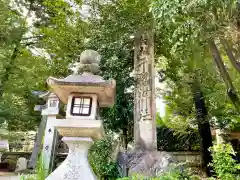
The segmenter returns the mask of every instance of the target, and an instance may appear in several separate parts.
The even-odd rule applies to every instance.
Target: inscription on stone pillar
[[[155,116],[156,112],[155,97],[155,74],[154,65],[153,34],[151,31],[142,31],[137,34],[135,39],[134,60],[134,70],[136,83],[135,88],[135,92],[134,123],[135,121],[134,128],[134,135],[135,145],[140,148],[144,148],[151,149],[156,147],[156,127]]]

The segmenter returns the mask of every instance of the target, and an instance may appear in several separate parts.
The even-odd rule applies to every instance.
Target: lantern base
[[[69,149],[69,153],[67,157],[61,165],[46,178],[46,180],[97,180],[97,179],[92,170],[88,161],[88,150],[92,144],[93,142],[91,138],[81,137],[63,137],[63,141],[68,145]]]

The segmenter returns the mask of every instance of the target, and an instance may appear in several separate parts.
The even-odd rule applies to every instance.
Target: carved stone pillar
[[[69,149],[69,153],[67,157],[61,165],[52,173],[45,179],[48,180],[95,180],[97,179],[94,174],[89,164],[88,159],[88,150],[92,144],[93,142],[91,138],[75,137],[64,137],[62,140],[68,145]]]
[[[135,91],[135,96],[134,119],[134,139],[136,148],[156,149],[156,107],[155,100],[156,102],[155,91],[155,79],[154,56],[154,48],[153,31],[140,30],[136,36],[135,41],[134,64],[134,73],[136,82]]]

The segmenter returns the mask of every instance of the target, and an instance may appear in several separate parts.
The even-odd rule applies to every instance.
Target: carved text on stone
[[[138,109],[139,114],[137,118],[138,122],[140,120],[151,120],[151,95],[152,91],[151,82],[152,78],[151,69],[150,64],[151,66],[150,57],[150,50],[148,42],[148,39],[143,36],[145,35],[142,35],[140,39],[139,50],[137,56],[137,62],[135,63],[136,83],[136,88],[135,95],[136,101],[135,110]]]

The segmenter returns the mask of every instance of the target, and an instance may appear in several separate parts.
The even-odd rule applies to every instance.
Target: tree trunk
[[[211,154],[210,153],[208,149],[213,145],[212,142],[212,137],[210,128],[210,124],[208,118],[208,114],[206,106],[204,101],[204,97],[202,92],[200,88],[199,82],[196,79],[195,81],[192,85],[193,97],[195,105],[196,111],[196,117],[198,125],[198,129],[200,136],[200,147],[203,164],[203,166],[206,170],[207,175],[210,176],[212,175],[210,168],[209,169],[208,165],[212,160]]]
[[[13,51],[11,56],[9,60],[9,64],[5,69],[5,70],[4,74],[2,78],[2,82],[0,88],[0,99],[3,95],[5,87],[8,82],[10,74],[12,73],[13,68],[14,69],[13,65],[14,67],[14,62],[18,54],[18,47],[16,46]]]
[[[214,41],[215,40],[210,40],[209,43],[210,50],[211,50],[214,61],[216,64],[222,77],[225,84],[227,88],[227,93],[230,99],[237,110],[240,111],[240,101],[238,97],[234,87],[230,76],[225,67],[219,52],[217,47]]]

